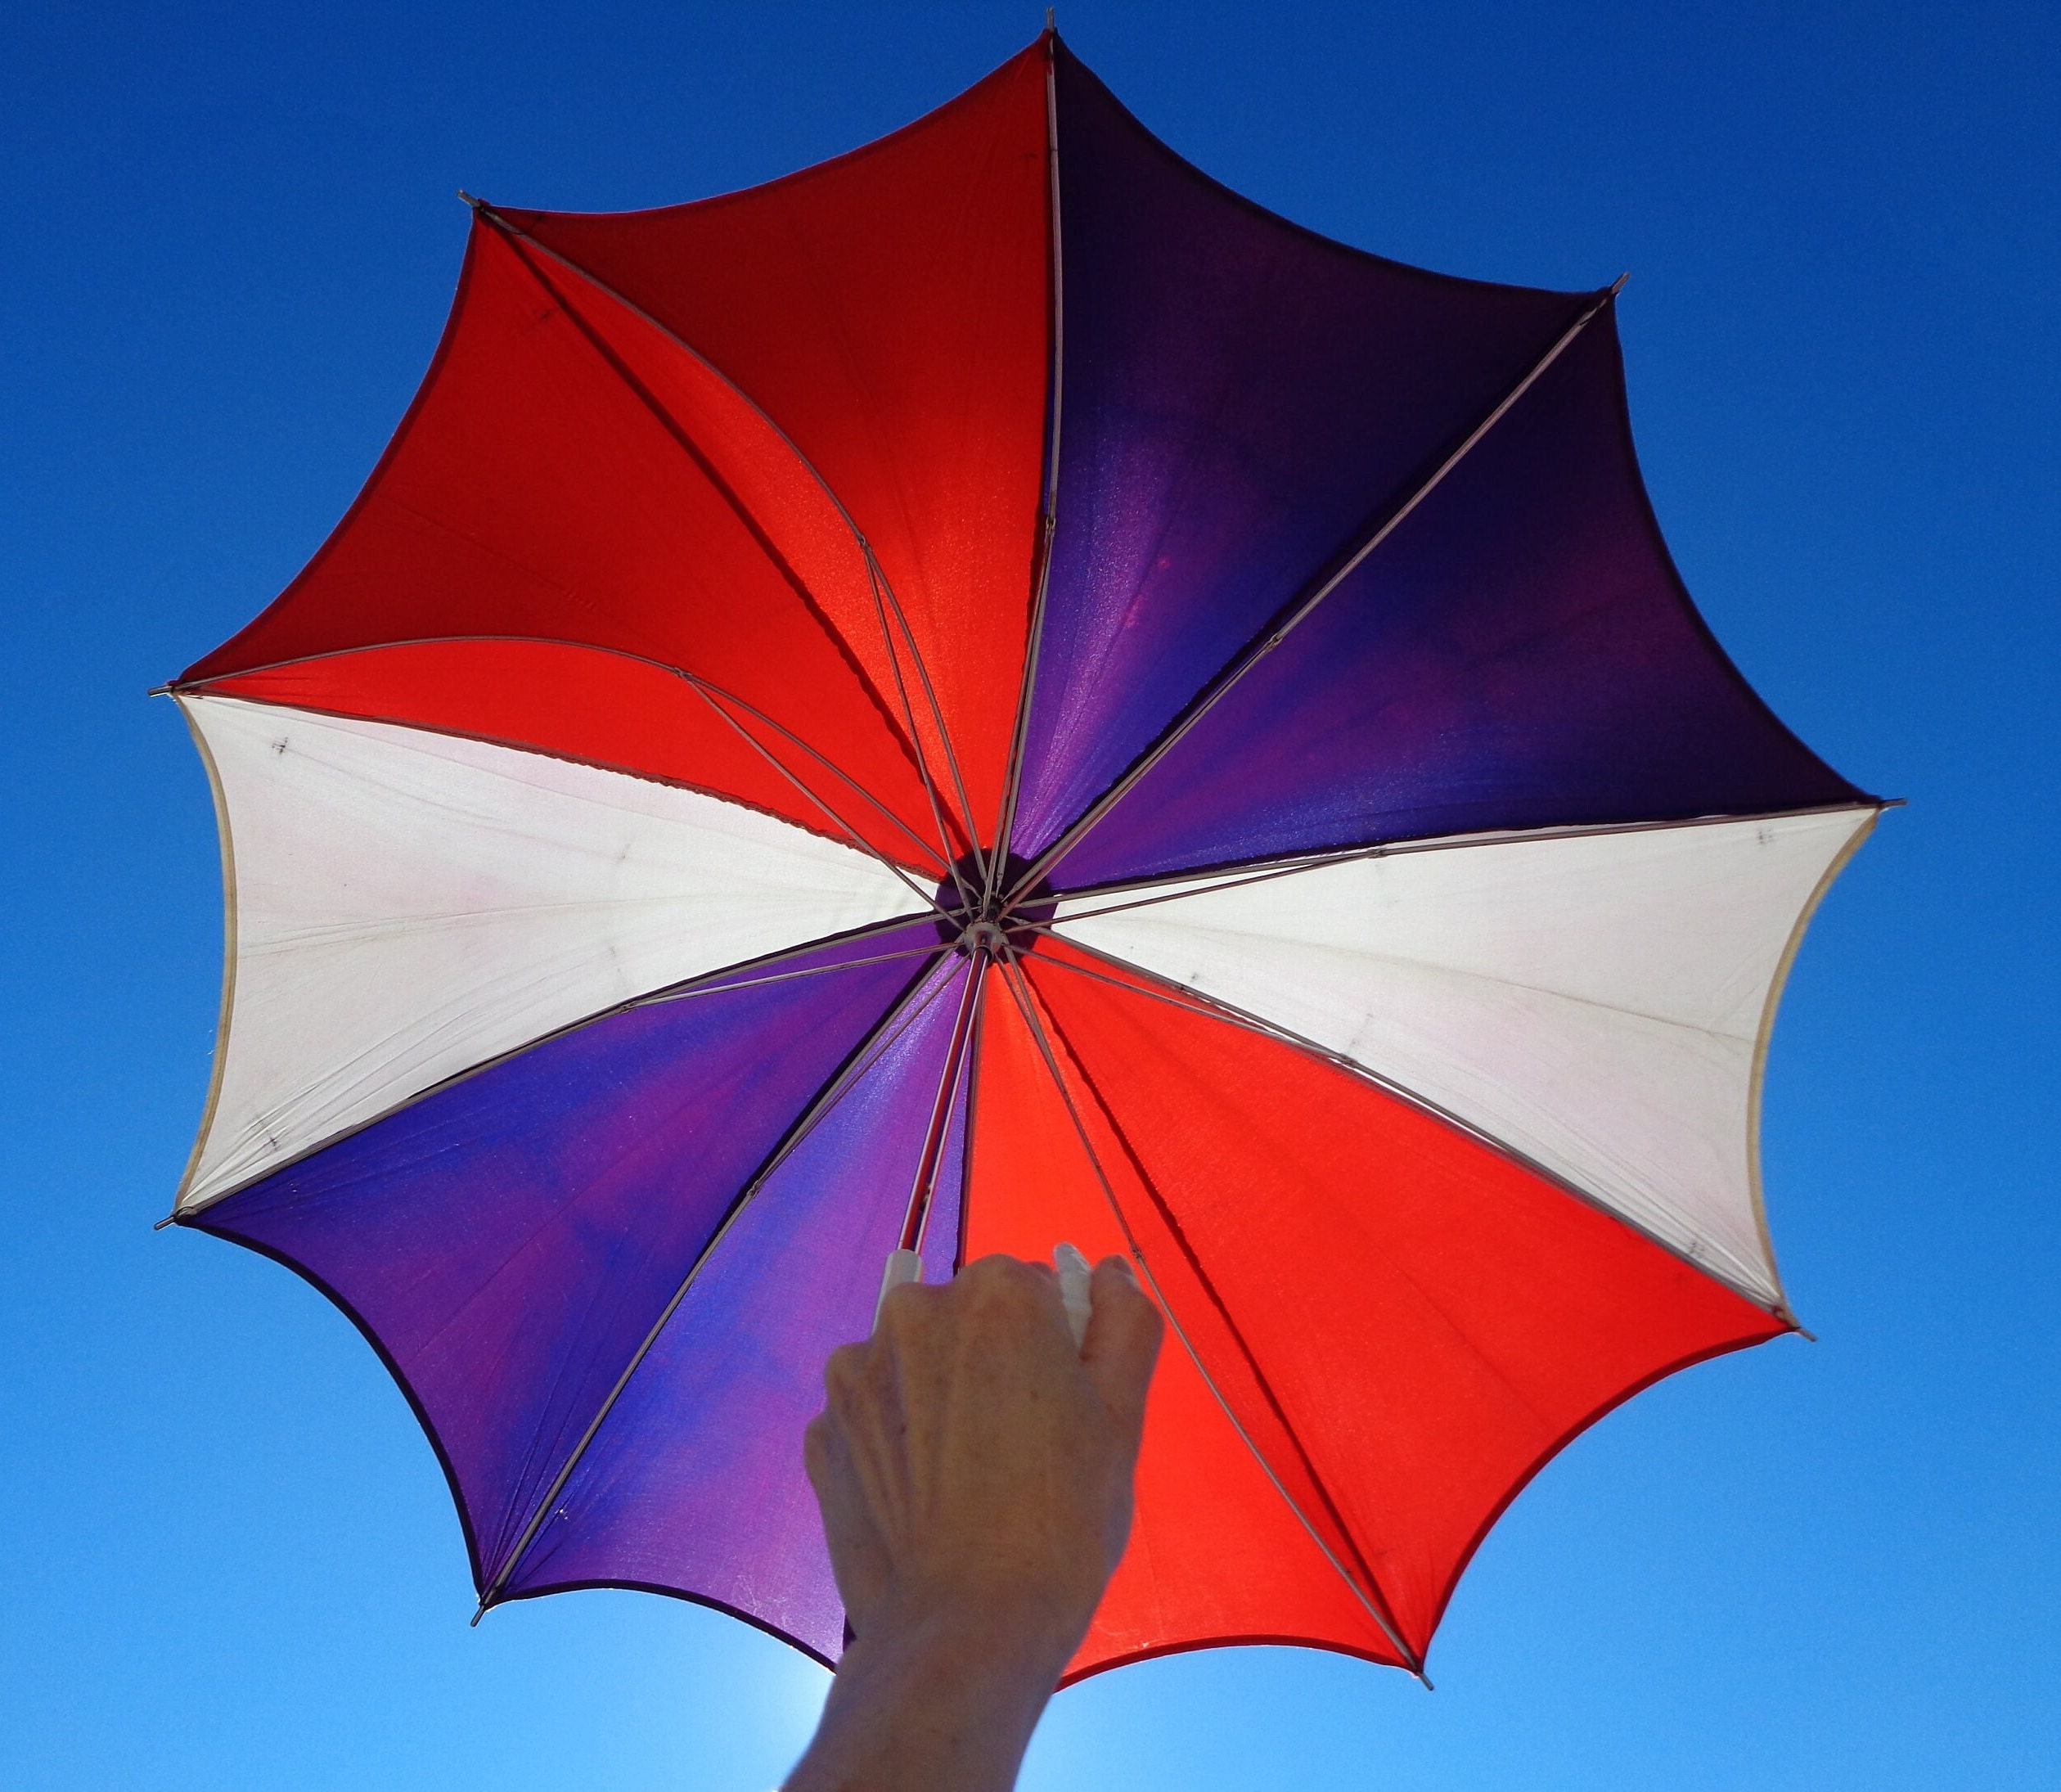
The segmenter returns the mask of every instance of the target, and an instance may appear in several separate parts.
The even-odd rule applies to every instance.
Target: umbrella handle
[[[1091,1267],[1082,1253],[1069,1241],[1055,1245],[1053,1255],[1063,1303],[1077,1350],[1082,1345],[1091,1312]]]
[[[1063,1303],[1077,1350],[1083,1343],[1092,1308],[1091,1290],[1091,1268],[1085,1257],[1072,1243],[1063,1242],[1055,1247],[1054,1259]],[[923,1264],[919,1252],[899,1248],[889,1254],[884,1266],[874,1324],[877,1330],[880,1310],[891,1290],[903,1284],[921,1281]]]
[[[890,1253],[886,1260],[875,1311],[875,1330],[878,1327],[880,1311],[890,1291],[899,1285],[921,1281],[923,1267],[921,1255],[914,1249],[898,1249]]]

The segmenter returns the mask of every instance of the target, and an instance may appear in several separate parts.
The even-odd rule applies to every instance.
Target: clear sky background
[[[1435,1694],[1395,1672],[1300,1650],[1219,1650],[1123,1669],[1060,1696],[1033,1746],[1026,1786],[1782,1792],[2053,1785],[2061,1743],[2057,1403],[2055,587],[2061,399],[2061,15],[2050,4],[1110,6],[1071,0],[1061,29],[1152,129],[1238,190],[1347,241],[1457,273],[1570,288],[1633,273],[1621,310],[1639,443],[1663,525],[1715,631],[1786,720],[1861,785],[1905,797],[1830,897],[1802,955],[1774,1045],[1765,1137],[1770,1206],[1789,1290],[1820,1343],[1788,1339],[1690,1371],[1607,1419],[1525,1493],[1478,1556],[1431,1654]],[[403,1401],[348,1322],[287,1272],[210,1238],[149,1229],[167,1208],[206,1088],[221,946],[216,844],[204,776],[172,708],[143,694],[247,619],[312,552],[369,469],[430,358],[467,227],[458,185],[506,202],[610,209],[691,198],[773,176],[884,133],[962,88],[1036,34],[1040,7],[358,4],[342,7],[11,6],[0,16],[0,583],[7,625],[0,1284],[0,1785],[31,1789],[769,1788],[802,1745],[826,1682],[818,1668],[740,1623],[654,1596],[586,1592],[497,1610],[479,1628],[443,1480]]]

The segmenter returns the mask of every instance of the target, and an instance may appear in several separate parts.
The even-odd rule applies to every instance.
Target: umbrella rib
[[[1567,1177],[1423,1094],[1353,1059],[1240,1006],[1048,928],[1037,925],[1037,930],[1145,983],[1128,982],[1055,956],[1043,961],[1120,990],[1168,1003],[1190,1013],[1235,1026],[1334,1068],[1456,1130],[1621,1225],[1760,1309],[1801,1330],[1800,1323],[1782,1300],[1771,1301],[1726,1271],[1606,1202]]]
[[[1593,298],[1534,364],[1400,505],[1392,509],[1345,559],[1258,640],[1241,651],[1173,724],[1024,871],[1010,897],[1012,902],[1068,853],[1267,655],[1272,651],[1420,506],[1481,440],[1548,370],[1591,321],[1612,301],[1624,281],[1621,280]]]
[[[862,533],[857,538],[866,564],[876,613],[912,738],[917,741],[920,761],[925,759],[895,642],[888,626],[886,610],[891,610],[923,691],[960,805],[965,833],[983,882],[986,880],[986,863],[977,823],[933,682],[902,606],[869,540]],[[934,779],[932,785],[934,808],[938,804]]]
[[[929,1222],[930,1205],[952,1107],[963,1073],[967,1047],[981,1007],[988,953],[978,948],[970,956],[966,988],[962,994],[905,1213],[898,1248],[920,1253]]]
[[[1686,829],[1848,813],[1883,806],[1876,803],[1841,803],[1798,808],[1614,823],[1578,824],[1437,836],[1290,856],[1226,867],[1220,874],[1207,870],[1181,871],[1087,888],[1068,895],[1069,903],[1138,890],[1162,889],[1162,893],[1092,909],[1071,909],[1060,919],[1062,923],[1087,920],[1356,862],[1434,852]],[[1163,890],[1172,884],[1188,887]]]
[[[838,514],[866,562],[871,579],[877,570],[871,546],[841,497],[787,431],[736,381],[683,337],[603,279],[514,224],[490,205],[467,196],[473,209],[518,245],[527,245],[588,282],[680,348],[749,408],[804,470]],[[524,254],[524,263],[603,355],[714,481],[749,530],[798,592],[885,717],[888,706],[847,641],[712,466],[708,466],[684,430],[602,344],[584,319]],[[911,735],[902,742],[927,786],[933,782],[911,717]],[[952,751],[940,718],[938,727],[950,763]],[[948,836],[943,841],[946,859],[955,858]],[[965,822],[970,833],[974,826],[970,813]],[[891,660],[895,651],[890,639],[887,642]]]
[[[830,944],[857,941],[928,921],[922,915],[907,915],[887,919],[707,972],[625,999],[581,1015],[453,1073],[401,1099],[369,1118],[326,1135],[299,1152],[267,1167],[191,1207],[180,1208],[176,1196],[173,1212],[156,1224],[160,1227],[179,1222],[300,1164],[440,1092],[548,1043],[641,1006],[754,986],[750,981],[726,982],[742,970],[780,963]],[[937,948],[928,947],[858,960],[844,960],[791,975],[814,975],[934,951]],[[785,978],[767,978],[755,981],[778,981]]]
[[[592,1018],[642,1006],[748,986],[742,981],[729,981],[745,971],[758,971],[834,945],[856,943],[909,927],[929,924],[929,917],[919,914],[889,917],[835,934],[822,936],[669,984],[630,998]],[[888,958],[925,954],[938,948],[928,944],[902,952],[880,955],[880,960],[843,961],[810,969],[805,975],[817,975]]]
[[[979,1111],[980,1067],[987,1020],[984,988],[974,1018],[966,1053],[965,1120],[961,1145],[960,1200],[956,1234],[950,1261],[954,1276],[963,1265],[969,1227],[974,1159],[974,1143]]]
[[[907,728],[916,746],[918,767],[932,814],[947,856],[947,872],[965,908],[974,907],[952,842],[934,777],[929,772],[920,734],[883,600],[886,581],[869,544],[862,540],[870,592]],[[923,679],[930,708],[960,798],[962,811],[966,811],[965,795],[928,678]],[[920,675],[923,669],[898,602],[893,606]],[[979,849],[970,811],[964,820],[979,864]],[[892,590],[886,590],[887,599],[893,601]]]
[[[513,253],[558,310],[562,312],[596,355],[626,387],[718,493],[767,561],[826,636],[897,741],[914,763],[921,760],[920,745],[903,736],[886,703],[842,632],[837,628],[805,580],[694,437],[537,262],[526,246],[535,240],[517,231],[483,202],[474,201],[475,209],[506,237]],[[669,331],[664,332],[748,405],[753,403],[738,386]],[[562,257],[551,258],[613,297],[621,297]],[[827,493],[829,489],[783,433],[780,438]],[[754,412],[777,430],[754,404]]]
[[[1424,1678],[1422,1659],[1403,1640],[1379,1601],[1362,1587],[1309,1518],[1249,1433],[1213,1376],[1159,1285],[1138,1243],[1060,1067],[1050,1039],[1019,966],[1011,961],[1004,964],[1012,995],[1028,1025],[1127,1246],[1130,1255],[1195,1367],[1233,1429],[1289,1509],[1412,1673]]]
[[[597,653],[641,664],[715,694],[748,714],[817,762],[894,826],[922,853],[946,864],[939,853],[883,801],[819,750],[756,705],[680,665],[628,649],[562,637],[515,633],[478,633],[405,637],[286,657],[205,678],[162,686],[151,694],[213,696],[223,682],[340,658],[394,649],[487,642],[541,646]],[[493,736],[434,727],[421,722],[328,709],[322,705],[231,691],[223,694],[236,700],[374,721],[454,738],[474,739],[574,763],[589,764],[623,775],[709,795],[726,802],[742,799],[682,781]]]
[[[896,878],[941,916],[951,916],[933,892],[925,891],[902,867],[857,831],[822,798],[809,788],[725,709],[700,681],[690,678],[688,681],[709,705],[748,745],[835,822],[861,849],[872,856]]]
[[[1064,1048],[1159,1217],[1221,1319],[1307,1474],[1327,1516],[1336,1524],[1365,1587],[1370,1589],[1384,1613],[1393,1619],[1377,1578],[1365,1558],[1311,1457],[1239,1326],[1231,1315],[1179,1221],[1143,1163],[1126,1128],[1117,1117],[1105,1093],[1055,1015],[1049,1026]]]
[[[927,978],[923,973],[912,979],[842,1067],[821,1090],[769,1158],[739,1193],[619,1376],[547,1489],[509,1556],[483,1593],[471,1622],[475,1626],[515,1572],[614,1405],[704,1268],[752,1200],[852,1088],[927,1010],[946,985],[941,982],[919,1002],[913,1000]],[[948,949],[942,942],[936,950],[941,953]]]
[[[991,862],[987,895],[997,895],[1015,828],[1043,632],[1055,529],[1064,379],[1064,261],[1056,96],[1056,38],[1048,43],[1046,74],[1052,342],[1048,376],[1050,398],[1046,466],[1024,669],[1006,778],[1003,806]]]
[[[934,954],[939,948],[933,944],[763,976],[732,981],[704,980],[694,985],[637,998],[625,1006],[645,1006],[691,999],[699,996],[748,989],[848,970]]]
[[[860,785],[832,760],[749,701],[684,669],[673,669],[683,681],[693,685],[705,696],[712,694],[746,712],[805,753],[875,808],[922,851],[936,856],[936,850],[880,799]],[[857,831],[840,822],[848,833]],[[807,791],[821,807],[821,799]]]
[[[902,605],[868,541],[862,543],[871,575],[877,579],[879,592],[884,595],[903,637],[932,717],[963,817],[965,829],[978,872],[984,884],[987,876],[985,852],[981,844],[979,826],[928,668],[924,660]]]

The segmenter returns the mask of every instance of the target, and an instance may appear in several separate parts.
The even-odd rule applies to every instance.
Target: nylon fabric
[[[1173,898],[1093,918],[1095,897],[1060,905],[1056,922],[1069,936],[1315,1042],[1447,1111],[1579,1188],[1766,1304],[1780,1303],[1780,1282],[1759,1219],[1753,1137],[1759,1046],[1787,943],[1829,869],[1874,817],[1870,810],[1465,845],[1356,859],[1247,884],[1150,886],[1105,902]]]
[[[273,1254],[314,1281],[375,1337],[433,1439],[453,1484],[482,1590],[498,1574],[556,1476],[744,1186],[913,977],[905,962],[855,966],[817,976],[641,1006],[574,1030],[441,1090],[194,1217],[193,1224]],[[848,943],[818,961],[854,955]]]
[[[601,1582],[677,1588],[749,1614],[827,1659],[840,1653],[844,1618],[800,1446],[803,1428],[823,1403],[823,1365],[832,1349],[869,1332],[883,1260],[897,1243],[929,1114],[944,1066],[966,961],[948,954],[887,1029],[867,1069],[736,1218],[614,1405],[507,1584],[509,1597]],[[939,1191],[941,1231],[926,1254],[931,1276],[948,1278],[956,1233],[957,1177],[948,1155]]]
[[[872,621],[864,561],[822,489],[747,403],[691,354],[602,291],[477,221],[445,340],[412,409],[352,510],[308,567],[254,623],[181,676],[181,686],[214,683],[285,661],[399,642],[457,637],[528,637],[641,657],[695,674],[742,698],[826,754],[926,839],[938,835],[910,744],[839,630],[837,617]],[[605,660],[592,673],[601,689],[638,701],[645,673]],[[322,665],[302,672],[308,697],[324,708]],[[484,732],[520,745],[514,718]]]
[[[1034,956],[1027,970],[1062,1040],[1106,1103],[1137,1164],[1177,1219],[1187,1249],[1238,1322],[1253,1358],[1380,1585],[1407,1643],[1421,1655],[1471,1550],[1514,1493],[1575,1433],[1628,1394],[1684,1363],[1775,1335],[1786,1325],[1620,1223],[1469,1137],[1339,1069],[1228,1023],[1083,978]],[[1208,1534],[1210,1490],[1192,1484],[1179,1511],[1192,1534]]]
[[[931,678],[982,837],[993,839],[1024,664],[1041,493],[1051,337],[1046,54],[1041,43],[916,124],[851,155],[742,193],[653,211],[603,216],[512,209],[506,214],[538,241],[616,290],[711,360],[761,405],[822,475],[873,547]],[[877,624],[844,625],[881,691],[894,689]],[[927,758],[951,796],[942,750],[920,691],[911,692]]]
[[[1168,1335],[1150,1398],[1130,1547],[1066,1675],[1071,1680],[1148,1654],[1230,1640],[1301,1641],[1397,1664],[1397,1654],[1290,1509],[1180,1344]],[[1048,1263],[1054,1244],[1070,1240],[1094,1259],[1127,1252],[1126,1239],[1029,1029],[997,973],[988,996],[979,1075],[972,1179],[979,1197],[968,1208],[968,1259],[998,1251]],[[1155,1273],[1171,1254],[1152,1248],[1163,1236],[1123,1157],[1097,1146],[1127,1212],[1144,1230]],[[1208,1350],[1217,1340],[1213,1331],[1190,1331]],[[1235,1364],[1217,1366],[1229,1384]]]
[[[1229,193],[1153,138],[1063,47],[1056,66],[1065,327],[1057,520],[1015,852],[1032,858],[1093,802],[1234,655],[1387,507],[1399,502],[1517,382],[1587,301],[1582,295],[1498,286],[1432,275],[1325,241]]]
[[[619,1002],[739,962],[923,909],[918,898],[869,856],[731,803],[524,752],[414,730],[218,698],[184,699],[182,705],[205,743],[220,783],[234,876],[235,953],[217,1096],[180,1204],[187,1212],[452,1076]]]
[[[832,840],[857,844],[907,867],[927,886],[943,876],[946,865],[934,826],[905,821],[852,778],[726,697],[712,698],[677,674],[658,666],[564,643],[478,639],[380,647],[239,675],[212,683],[209,691],[308,709],[451,732],[688,787],[745,804]]]
[[[1627,422],[1614,308],[1597,317],[1400,526],[1139,781],[1051,872],[1065,888],[1334,849],[1485,831],[1767,813],[1869,800],[1790,734],[1744,682],[1708,633],[1676,573],[1647,504]]]

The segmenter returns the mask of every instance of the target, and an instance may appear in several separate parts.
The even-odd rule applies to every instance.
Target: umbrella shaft
[[[900,1240],[901,1249],[912,1251],[919,1249],[972,1028],[972,1022],[988,957],[985,947],[975,947],[972,952],[965,984],[958,1008],[946,1061],[912,1186]]]

